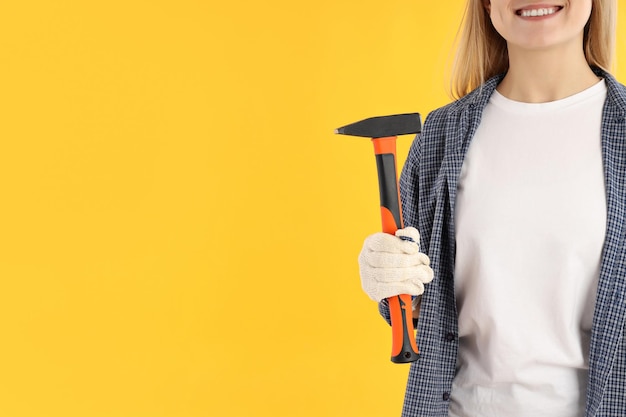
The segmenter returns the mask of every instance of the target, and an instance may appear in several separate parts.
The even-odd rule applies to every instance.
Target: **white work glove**
[[[376,233],[366,238],[359,257],[359,264],[362,288],[371,299],[378,302],[386,298],[402,294],[421,295],[424,291],[424,284],[429,283],[433,278],[433,272],[429,265],[430,261],[427,255],[419,252],[419,232],[413,227],[397,230],[395,236],[385,233]],[[401,235],[406,240],[400,239]]]

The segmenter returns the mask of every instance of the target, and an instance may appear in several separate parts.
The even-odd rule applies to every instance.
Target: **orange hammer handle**
[[[382,231],[393,235],[399,228],[403,228],[403,224],[398,182],[396,158],[396,136],[371,139],[374,145],[378,174],[382,225]],[[391,361],[395,363],[408,363],[419,359],[419,354],[414,335],[412,312],[411,296],[407,294],[387,298],[390,310],[392,333],[392,348]]]

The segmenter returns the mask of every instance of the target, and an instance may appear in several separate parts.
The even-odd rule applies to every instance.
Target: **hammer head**
[[[389,137],[410,134],[416,134],[421,132],[421,119],[419,113],[410,113],[404,114],[374,117],[362,120],[339,128],[334,131],[337,134],[374,138]]]

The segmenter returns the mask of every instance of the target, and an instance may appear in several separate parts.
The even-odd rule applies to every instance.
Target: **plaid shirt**
[[[501,75],[489,80],[481,87],[461,99],[428,114],[421,134],[413,143],[400,178],[400,185],[405,226],[415,226],[421,233],[421,248],[430,258],[436,278],[425,289],[417,329],[417,341],[421,356],[419,360],[411,364],[402,417],[447,417],[450,393],[455,372],[458,344],[458,329],[454,290],[455,233],[454,217],[457,182],[469,144],[480,122],[482,112],[495,88],[502,79]],[[606,417],[626,416],[626,336],[624,332],[626,316],[626,88],[607,73],[595,68],[597,75],[604,78],[607,84],[607,97],[603,112],[601,136],[607,200],[607,224],[591,338],[589,376],[585,416]],[[384,318],[389,321],[388,304],[384,301],[379,304],[379,309]]]

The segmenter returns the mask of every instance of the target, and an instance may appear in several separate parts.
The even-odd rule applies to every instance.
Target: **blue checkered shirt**
[[[480,122],[482,112],[501,79],[501,75],[489,80],[481,87],[461,99],[430,113],[426,119],[421,134],[414,140],[400,178],[400,185],[405,226],[415,226],[421,233],[420,247],[430,258],[436,278],[426,286],[417,327],[417,341],[421,356],[419,360],[411,364],[402,415],[404,417],[447,417],[450,394],[455,373],[458,344],[458,328],[454,289],[455,233],[454,216],[457,182],[469,144]],[[595,69],[597,75],[606,79],[607,97],[603,112],[601,136],[607,200],[607,225],[591,337],[589,377],[585,413],[585,417],[626,417],[626,336],[624,332],[626,315],[626,88],[604,71]],[[378,305],[384,318],[389,322],[389,308],[385,300]]]

